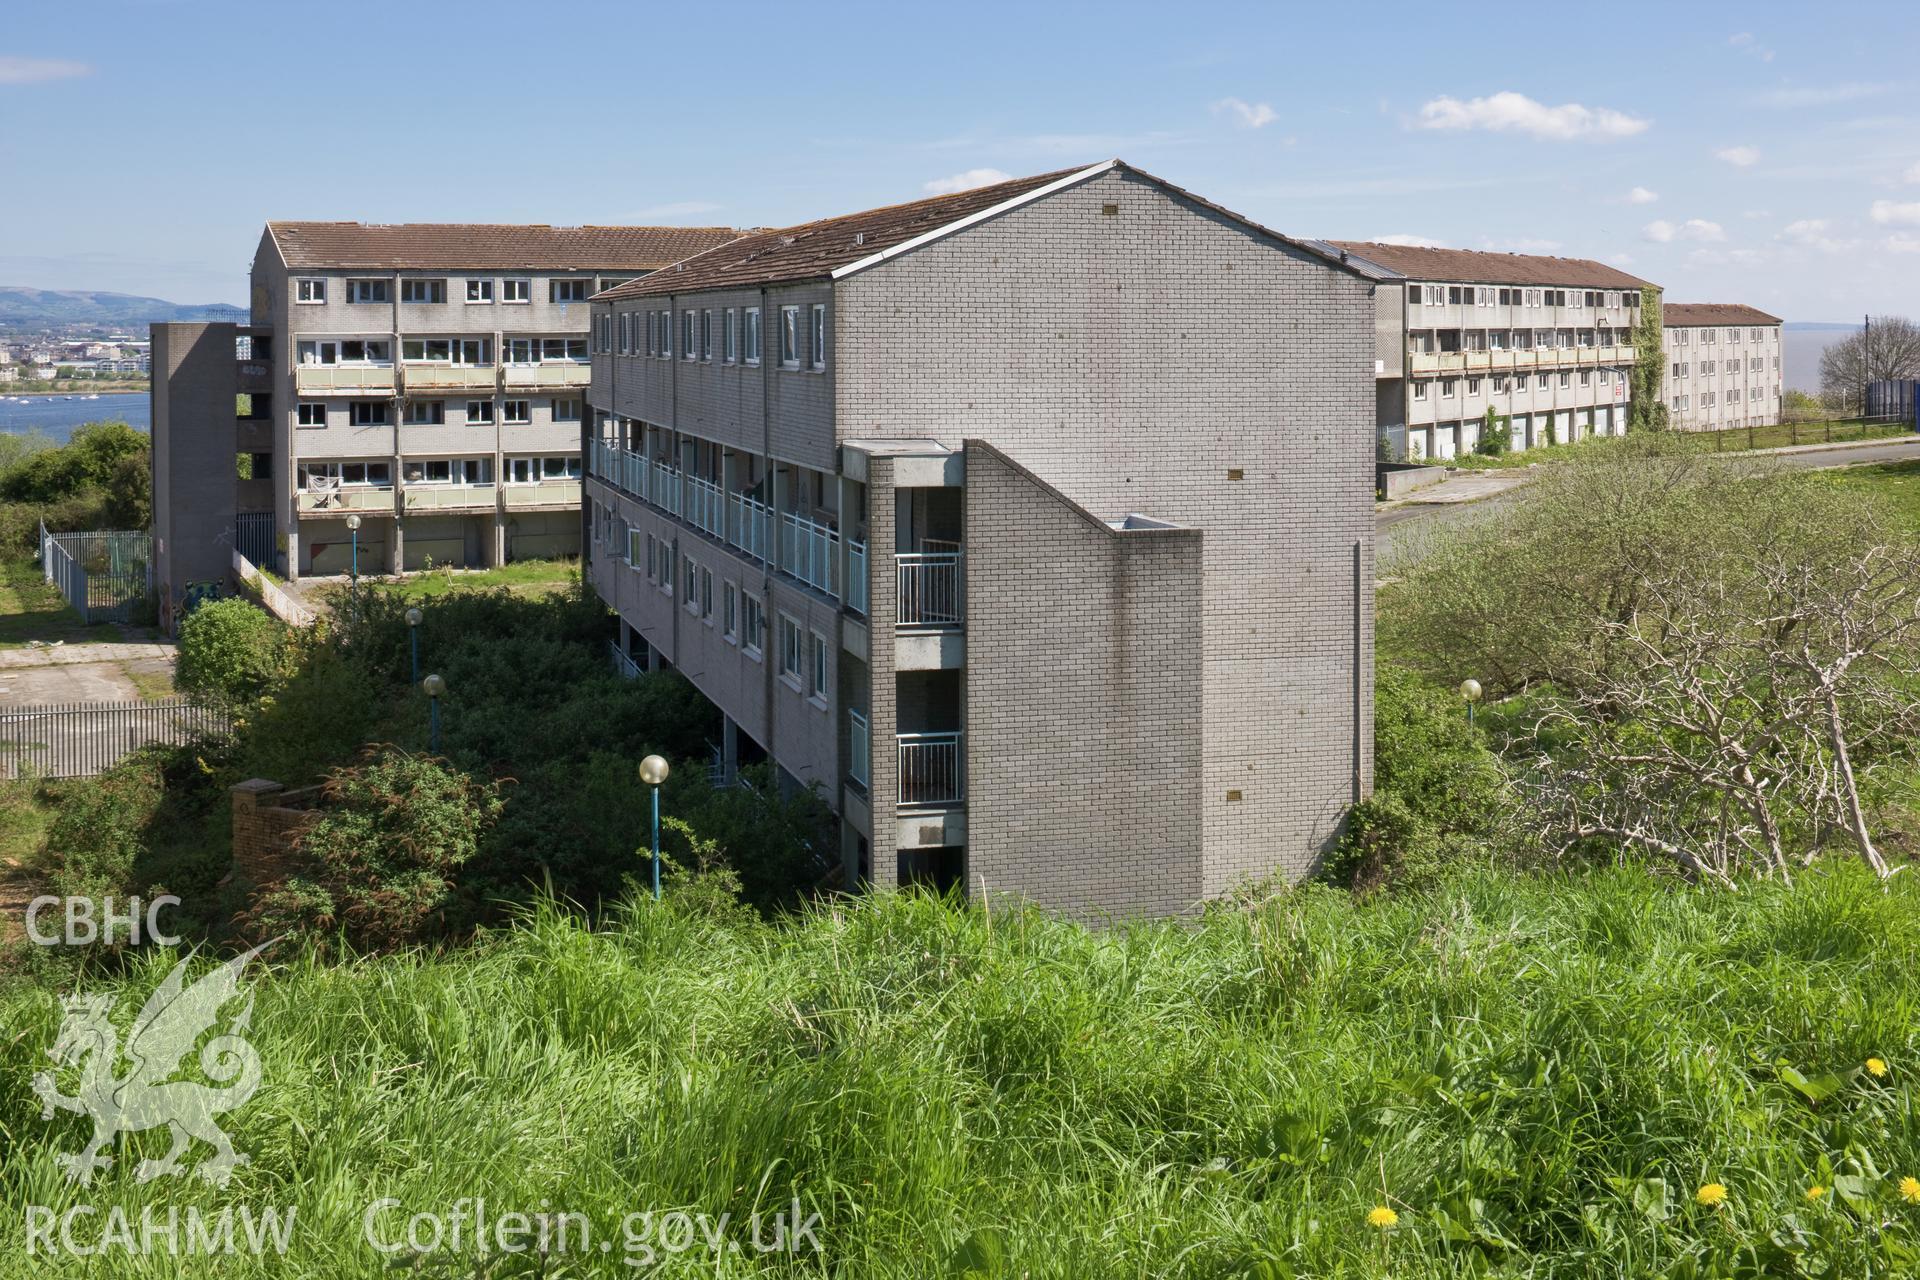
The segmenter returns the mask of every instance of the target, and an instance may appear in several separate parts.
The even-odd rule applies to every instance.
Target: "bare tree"
[[[1820,360],[1822,399],[1830,408],[1864,411],[1863,392],[1868,381],[1920,379],[1920,326],[1903,316],[1872,317],[1868,328],[1826,348]]]

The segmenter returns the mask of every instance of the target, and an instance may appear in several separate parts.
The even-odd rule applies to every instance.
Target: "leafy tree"
[[[280,674],[285,640],[282,624],[246,600],[236,597],[202,604],[181,622],[177,636],[176,683],[186,691],[215,697],[236,705],[252,703],[265,693]]]
[[[1632,342],[1635,349],[1635,361],[1629,377],[1630,398],[1628,416],[1629,432],[1664,430],[1669,422],[1663,391],[1663,378],[1666,365],[1660,291],[1650,286],[1642,290],[1640,316],[1633,330]]]
[[[1828,347],[1822,354],[1820,364],[1822,399],[1836,411],[1864,411],[1862,399],[1868,381],[1920,379],[1920,326],[1903,316],[1872,317],[1868,328]]]
[[[1508,417],[1496,414],[1492,407],[1488,406],[1483,417],[1475,452],[1492,457],[1504,456],[1511,451],[1511,436]]]

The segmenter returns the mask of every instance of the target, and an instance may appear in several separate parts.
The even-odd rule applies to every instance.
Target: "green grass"
[[[8,560],[0,563],[0,648],[17,648],[32,640],[84,643],[120,638],[108,627],[89,628],[83,624],[78,613],[69,607],[56,589],[45,581],[40,569],[31,561]]]
[[[1858,421],[1787,424],[1725,431],[1680,433],[1712,450],[1730,452],[1791,446],[1890,438],[1913,433],[1910,424],[1866,423]],[[1443,465],[1470,470],[1500,469],[1562,460],[1574,456],[1615,447],[1616,437],[1593,437],[1578,443],[1547,446],[1491,457],[1472,453],[1446,461]]]
[[[1920,460],[1889,463],[1867,464],[1836,469],[1822,473],[1830,482],[1843,487],[1872,493],[1884,500],[1911,527],[1920,531]]]
[[[881,895],[774,925],[716,924],[644,905],[601,933],[549,911],[468,950],[327,967],[283,953],[259,988],[248,1034],[265,1064],[261,1093],[222,1121],[253,1160],[224,1192],[181,1179],[138,1187],[132,1167],[165,1141],[124,1141],[116,1165],[86,1192],[63,1182],[54,1158],[85,1140],[79,1117],[43,1123],[28,1088],[62,1017],[50,993],[0,995],[0,1191],[9,1205],[184,1206],[297,1206],[294,1252],[286,1260],[223,1259],[221,1276],[387,1274],[362,1237],[362,1212],[379,1196],[400,1202],[384,1228],[484,1195],[492,1213],[547,1208],[586,1215],[615,1252],[559,1262],[542,1275],[623,1275],[622,1214],[679,1210],[745,1217],[799,1200],[825,1251],[790,1268],[743,1252],[684,1256],[667,1274],[1106,1277],[1911,1275],[1920,1207],[1901,1200],[1897,1179],[1920,1172],[1920,883],[1908,874],[1883,887],[1848,866],[1727,893],[1690,890],[1630,869],[1562,879],[1463,869],[1426,894],[1364,900],[1308,888],[1250,910],[1097,931],[1031,914],[953,908],[912,894]],[[0,1275],[172,1276],[193,1271],[179,1259],[26,1259],[15,1234]],[[141,967],[88,987],[119,996],[123,1021],[162,975]],[[434,1274],[534,1275],[533,1266],[487,1268],[467,1249]],[[1693,1203],[1705,1183],[1729,1188],[1722,1209]],[[1400,1221],[1384,1234],[1364,1222],[1383,1203]]]
[[[501,587],[521,595],[543,595],[565,589],[579,572],[579,563],[575,558],[549,560],[521,560],[499,568],[479,571],[459,571],[443,569],[421,572],[405,578],[384,579],[374,584],[374,589],[412,599],[419,599],[462,591],[475,591]]]

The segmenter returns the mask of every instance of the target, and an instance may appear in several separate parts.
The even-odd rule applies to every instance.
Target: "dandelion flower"
[[[1920,1179],[1910,1176],[1902,1178],[1898,1186],[1900,1197],[1909,1203],[1920,1204]]]
[[[1717,1182],[1711,1182],[1701,1186],[1696,1193],[1695,1201],[1703,1207],[1716,1208],[1724,1204],[1728,1196],[1727,1187]]]
[[[1810,1202],[1817,1202],[1826,1195],[1827,1188],[1820,1185],[1814,1185],[1807,1188],[1805,1195],[1805,1199]]]
[[[1366,1224],[1383,1231],[1394,1227],[1399,1220],[1398,1215],[1392,1208],[1384,1205],[1379,1205],[1370,1210],[1366,1216]],[[1919,1192],[1915,1198],[1920,1198]]]
[[[1887,1072],[1887,1065],[1881,1058],[1871,1057],[1866,1060],[1865,1067],[1868,1073],[1876,1078],[1885,1076]]]

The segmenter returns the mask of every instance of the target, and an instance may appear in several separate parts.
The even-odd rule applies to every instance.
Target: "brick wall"
[[[251,779],[230,787],[232,818],[232,874],[258,888],[282,881],[300,865],[292,847],[292,838],[314,817],[315,811],[304,804],[318,791],[313,787],[289,793],[282,784],[267,779]]]

